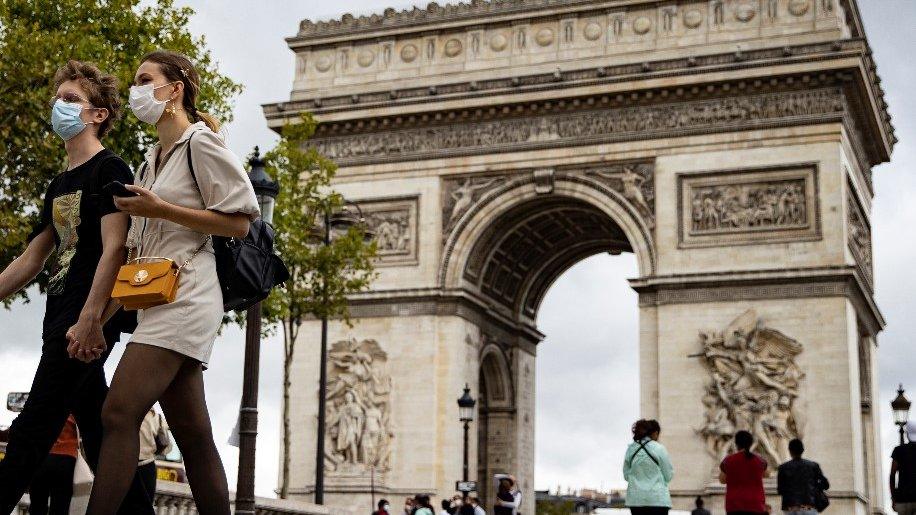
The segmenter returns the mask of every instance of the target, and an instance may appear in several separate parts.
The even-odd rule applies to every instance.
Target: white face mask
[[[153,90],[174,84],[174,81],[160,86],[153,86],[152,83],[139,86],[131,86],[129,96],[129,107],[139,120],[149,124],[156,124],[161,117],[166,107],[167,101],[161,101],[156,99]]]

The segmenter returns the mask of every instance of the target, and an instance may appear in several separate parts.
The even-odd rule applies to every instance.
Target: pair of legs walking
[[[201,363],[171,350],[133,342],[127,347],[114,375],[110,391],[102,411],[104,435],[100,456],[100,466],[94,482],[87,515],[114,515],[129,488],[139,453],[139,431],[143,418],[152,405],[158,400],[184,458],[185,469],[198,512],[202,515],[230,515],[227,481],[222,463],[215,446],[205,398]]]
[[[111,348],[117,341],[117,333],[108,333],[105,338],[110,349],[100,359],[88,364],[70,358],[66,351],[67,343],[66,338],[50,338],[43,343],[42,354],[31,388],[29,397],[21,413],[12,423],[5,457],[0,463],[0,515],[11,513],[35,477],[60,433],[69,414],[74,414],[82,438],[85,455],[91,469],[96,472],[102,440],[101,411],[108,392],[103,367]],[[128,469],[125,475],[130,488],[119,513],[126,515],[152,515],[152,492],[146,492],[139,480],[132,480],[136,474]]]

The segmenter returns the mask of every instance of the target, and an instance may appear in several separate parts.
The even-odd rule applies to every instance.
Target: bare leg
[[[213,440],[211,424],[205,398],[203,378],[200,363],[192,360],[186,360],[173,381],[159,399],[167,422],[184,458],[185,468],[198,512],[202,515],[229,515],[230,511],[227,481],[223,465]]]
[[[115,515],[136,473],[139,453],[139,428],[146,413],[173,381],[187,358],[173,351],[143,344],[131,343],[127,347],[115,373],[102,413],[104,433],[97,474],[93,485],[87,515]]]

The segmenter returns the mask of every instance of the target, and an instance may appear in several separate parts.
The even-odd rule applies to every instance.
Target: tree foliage
[[[71,59],[93,62],[119,79],[124,110],[122,120],[115,124],[103,143],[134,166],[141,162],[144,152],[154,141],[153,128],[141,124],[126,107],[129,86],[144,54],[160,48],[183,52],[196,64],[201,76],[200,110],[208,112],[227,122],[232,119],[231,100],[242,91],[241,85],[220,74],[203,37],[193,37],[187,28],[193,9],[175,7],[172,0],[159,0],[153,5],[141,8],[139,0],[0,0],[0,103],[0,268],[7,266],[24,248],[26,238],[37,217],[44,189],[53,177],[63,169],[66,155],[61,141],[51,129],[49,100],[55,94],[53,77],[57,69]]]
[[[367,289],[376,275],[373,263],[376,251],[375,242],[366,242],[364,229],[357,224],[344,232],[334,233],[329,244],[323,244],[326,217],[346,208],[344,198],[329,187],[338,167],[333,162],[304,144],[314,132],[316,124],[313,118],[306,114],[300,123],[287,125],[277,146],[265,155],[266,170],[281,186],[276,203],[273,222],[276,231],[275,248],[289,269],[291,278],[280,288],[276,288],[262,305],[262,315],[266,330],[275,325],[282,325],[284,340],[283,421],[284,448],[280,490],[281,499],[286,497],[289,485],[289,404],[290,370],[300,327],[307,319],[342,319],[349,324],[348,296]]]

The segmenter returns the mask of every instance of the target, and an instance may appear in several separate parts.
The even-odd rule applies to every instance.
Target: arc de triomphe
[[[340,165],[335,188],[361,205],[378,236],[380,274],[371,291],[352,300],[356,326],[333,325],[328,373],[327,502],[367,510],[371,491],[398,506],[403,495],[421,492],[450,496],[461,474],[462,434],[455,401],[467,382],[481,403],[471,442],[471,468],[485,498],[492,499],[491,475],[514,472],[525,495],[521,512],[534,513],[534,384],[538,306],[550,284],[571,265],[592,254],[634,252],[640,274],[629,281],[639,297],[641,416],[659,419],[677,472],[671,487],[677,506],[684,507],[699,493],[720,506],[722,489],[713,475],[737,428],[755,432],[759,452],[774,464],[786,456],[786,441],[799,434],[830,477],[836,512],[866,514],[883,507],[877,417],[874,411],[876,336],[885,323],[874,302],[869,219],[873,196],[871,168],[889,159],[895,138],[855,0],[474,0],[466,4],[430,6],[325,22],[302,21],[299,33],[287,40],[297,59],[291,99],[264,107],[270,127],[278,128],[309,110],[321,121],[313,144]],[[314,487],[318,323],[307,324],[293,365],[291,494],[310,500]]]

